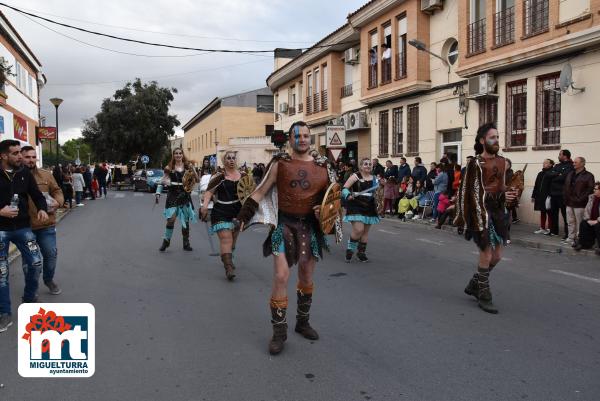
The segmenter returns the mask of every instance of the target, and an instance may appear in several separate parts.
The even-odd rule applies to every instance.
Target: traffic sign
[[[74,161],[76,166],[79,166],[81,164],[81,160],[78,158]]]
[[[147,155],[143,155],[141,158],[141,162],[144,164],[148,164],[150,160],[150,159]]]
[[[331,125],[326,127],[326,144],[327,148],[342,149],[346,147],[346,130],[344,126]]]

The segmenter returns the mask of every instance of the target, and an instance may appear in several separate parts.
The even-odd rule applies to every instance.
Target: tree
[[[101,111],[93,118],[85,120],[82,134],[85,142],[90,145],[92,151],[98,159],[124,163],[142,154],[150,156],[151,162],[156,163],[160,160],[165,148],[168,148],[169,138],[175,134],[175,127],[180,125],[176,115],[169,115],[169,108],[174,98],[173,94],[177,93],[176,89],[159,87],[157,82],[144,83],[138,78],[132,83],[127,83],[123,89],[117,90],[112,98],[104,99],[101,106]]]
[[[82,164],[87,164],[88,160],[93,162],[95,159],[92,153],[91,148],[89,144],[85,142],[83,138],[79,138],[75,139],[72,139],[64,143],[60,148],[61,152],[61,159],[71,162],[76,160],[78,156],[78,152],[77,150],[79,147],[79,157]]]

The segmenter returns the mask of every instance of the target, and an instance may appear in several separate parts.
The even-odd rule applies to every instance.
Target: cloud
[[[0,7],[42,63],[49,83],[41,91],[41,112],[49,124],[54,124],[54,109],[47,99],[60,96],[64,101],[59,110],[59,126],[62,139],[79,137],[83,120],[96,115],[103,99],[109,97],[126,82],[137,78],[154,78],[160,85],[179,89],[171,110],[183,124],[215,97],[224,96],[262,87],[273,68],[272,52],[264,55],[232,54],[211,54],[192,57],[166,58],[138,57],[114,53],[81,44],[49,30],[40,24],[66,35],[100,46],[115,50],[156,56],[193,54],[193,51],[156,48],[103,38],[52,25],[46,22],[35,22],[11,10]],[[305,0],[298,2],[279,0],[178,0],[170,2],[159,0],[132,1],[62,0],[10,0],[6,2],[17,7],[102,24],[98,25],[44,14],[48,18],[102,32],[143,40],[192,47],[250,49],[272,49],[276,47],[305,47],[317,41],[343,24],[348,13],[361,6],[367,0],[350,0],[327,2],[319,0]],[[139,30],[183,34],[192,36],[176,36],[121,29],[105,25],[124,26]],[[281,42],[251,42],[200,38],[200,36],[246,39]]]

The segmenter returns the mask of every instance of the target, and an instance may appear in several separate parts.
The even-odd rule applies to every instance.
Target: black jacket
[[[409,165],[407,164],[403,164],[405,165],[399,165],[397,166],[398,170],[398,181],[399,183],[402,182],[403,178],[406,177],[410,177],[411,175],[411,169]]]
[[[384,175],[385,178],[387,179],[391,177],[397,179],[398,175],[398,168],[396,165],[392,165],[390,168],[386,168]]]
[[[15,171],[13,177],[0,167],[0,210],[10,204],[14,194],[19,195],[19,212],[17,217],[13,218],[0,217],[0,231],[11,231],[31,227],[28,206],[28,198],[31,197],[37,209],[47,211],[47,204],[43,194],[39,191],[37,183],[28,168],[21,167]]]
[[[378,165],[373,166],[373,175],[376,177],[380,175],[383,176],[385,173],[385,168],[379,163],[376,164]]]
[[[414,182],[419,181],[420,181],[424,184],[427,177],[427,170],[425,166],[421,164],[419,164],[414,167],[412,171],[412,175]]]
[[[552,180],[552,178],[549,173],[553,169],[549,168],[541,171],[537,175],[532,194],[532,199],[534,199],[534,210],[539,211],[546,211],[546,199],[550,194],[550,187]]]
[[[561,162],[555,165],[549,174],[551,176],[552,180],[550,191],[551,196],[563,196],[565,183],[566,178],[569,172],[570,172],[574,169],[572,160]]]
[[[434,170],[430,170],[427,175],[425,186],[427,191],[432,191],[434,190],[434,186],[433,182],[435,179],[437,175],[436,171]]]
[[[92,179],[92,175],[90,171],[88,170],[87,170],[82,174],[83,176],[86,187],[87,188],[91,188]]]

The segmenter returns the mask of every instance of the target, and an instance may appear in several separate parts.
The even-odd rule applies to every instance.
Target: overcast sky
[[[129,43],[96,36],[37,20],[33,20],[5,7],[0,7],[42,63],[48,83],[41,92],[41,110],[49,125],[54,125],[54,110],[48,99],[55,97],[64,98],[64,103],[60,107],[60,119],[61,141],[79,136],[83,120],[96,115],[103,99],[109,97],[129,80],[139,77],[145,80],[155,79],[160,85],[178,88],[171,112],[177,115],[183,125],[208,102],[215,97],[229,95],[266,86],[265,79],[273,71],[273,53],[268,53],[258,56],[243,54],[199,54],[193,51],[167,49]],[[65,23],[110,34],[148,41],[198,48],[222,48],[246,50],[307,47],[344,24],[348,13],[360,7],[366,0],[338,0],[334,1],[312,0],[291,1],[287,0],[127,0],[4,0],[8,4]],[[156,56],[186,56],[182,57],[141,57],[116,53],[83,44],[60,34],[94,45],[122,52]]]

